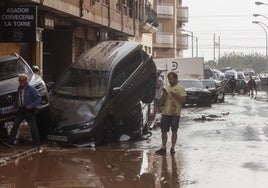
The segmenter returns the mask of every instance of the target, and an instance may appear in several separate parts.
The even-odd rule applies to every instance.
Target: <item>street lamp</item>
[[[268,26],[264,23],[257,21],[252,21],[253,24],[256,24],[260,26],[260,28],[261,26],[264,31],[266,36],[266,58],[268,54],[268,39],[267,32],[264,26],[262,25],[265,25],[268,29]]]
[[[198,37],[194,36],[192,31],[184,30],[186,29],[180,29],[183,31],[191,33],[189,34],[191,35],[187,35],[191,37],[191,42],[192,54],[192,58],[194,55],[194,38],[196,42],[196,57],[198,57]]]
[[[266,18],[268,21],[268,17],[264,15],[260,14],[253,14],[254,17],[261,17],[259,16]]]
[[[261,1],[256,1],[255,4],[258,5],[264,5],[268,6],[268,4],[267,3],[259,2]]]

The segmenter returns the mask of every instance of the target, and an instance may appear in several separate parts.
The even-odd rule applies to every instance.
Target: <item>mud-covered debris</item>
[[[225,120],[223,119],[219,119],[223,116],[225,116],[229,114],[229,112],[225,113],[224,113],[221,115],[211,114],[207,115],[203,115],[200,117],[199,118],[195,118],[194,121],[211,121],[215,120],[219,121],[220,120]]]
[[[124,134],[122,135],[121,135],[119,140],[120,142],[129,141],[131,137],[125,134]]]
[[[116,164],[109,164],[111,165],[107,165],[107,168],[111,169],[113,171],[118,171],[119,169],[118,165]]]
[[[116,176],[116,181],[121,181],[125,180],[124,174],[121,174]]]

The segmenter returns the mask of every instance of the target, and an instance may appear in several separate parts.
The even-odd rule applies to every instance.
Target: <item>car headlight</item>
[[[56,129],[55,130],[61,133],[65,131],[68,131],[81,130],[87,129],[93,126],[94,124],[94,120],[89,120],[91,121],[82,122],[84,123],[70,125],[66,126],[62,126],[56,127]]]
[[[94,120],[90,120],[92,121],[88,121],[80,124],[77,126],[81,129],[85,129],[89,128],[94,124]]]
[[[34,87],[38,90],[39,90],[45,87],[45,84],[42,82],[41,82]]]

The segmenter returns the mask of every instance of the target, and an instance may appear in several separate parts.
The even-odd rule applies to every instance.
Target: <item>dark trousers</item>
[[[17,132],[22,121],[25,120],[26,120],[30,128],[33,142],[33,146],[40,146],[41,142],[40,144],[39,133],[36,124],[36,116],[35,111],[34,109],[28,110],[25,108],[20,108],[18,112],[17,113],[13,126],[10,133],[8,137],[8,143],[12,145],[13,145],[16,138]]]

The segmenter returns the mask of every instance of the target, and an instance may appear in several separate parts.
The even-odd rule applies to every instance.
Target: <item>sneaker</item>
[[[14,144],[11,144],[7,142],[3,142],[4,145],[10,148],[14,148]]]
[[[175,154],[175,150],[174,149],[170,149],[170,154],[173,155]]]
[[[160,148],[160,149],[155,151],[156,154],[161,155],[165,155],[166,153],[166,149]]]

